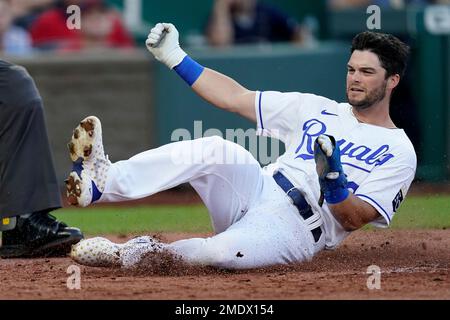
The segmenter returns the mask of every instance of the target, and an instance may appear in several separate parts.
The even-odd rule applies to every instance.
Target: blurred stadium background
[[[198,98],[176,75],[154,60],[145,50],[144,41],[151,26],[161,21],[174,23],[179,28],[182,47],[201,63],[233,77],[249,88],[260,90],[296,91],[316,93],[338,100],[345,100],[345,79],[350,40],[356,33],[367,30],[367,6],[337,10],[330,9],[325,0],[313,1],[281,0],[264,1],[274,4],[294,17],[308,29],[310,38],[304,44],[276,43],[264,43],[217,48],[208,45],[204,35],[208,17],[212,9],[213,0],[192,1],[122,0],[108,0],[109,4],[119,10],[137,45],[135,49],[117,50],[112,49],[70,52],[38,51],[23,57],[6,56],[2,58],[25,66],[34,78],[44,99],[49,134],[54,153],[57,172],[61,185],[71,167],[66,146],[72,130],[79,120],[89,115],[97,115],[103,120],[105,148],[112,161],[126,159],[138,152],[170,142],[172,132],[179,128],[188,129],[194,136],[194,121],[201,120],[203,129],[215,128],[224,132],[228,128],[253,128],[252,124],[236,116],[213,108]],[[404,85],[393,105],[393,115],[397,125],[404,128],[413,141],[418,155],[417,181],[447,186],[450,175],[450,131],[450,4],[444,4],[437,10],[436,4],[406,5],[381,8],[381,32],[393,33],[408,42],[412,49],[410,67]],[[439,211],[450,211],[447,200]]]

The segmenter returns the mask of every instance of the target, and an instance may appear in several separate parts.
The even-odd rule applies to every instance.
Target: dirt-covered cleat
[[[153,253],[162,252],[164,244],[149,236],[141,236],[130,240],[121,246],[120,251],[120,259],[122,268],[129,269],[137,266],[145,254],[149,253]]]
[[[94,146],[98,148],[99,154],[103,154],[101,121],[95,116],[90,116],[81,121],[79,125],[74,129],[72,135],[71,140],[68,145],[70,156],[73,162],[77,161],[80,157],[83,160],[87,160],[91,157]]]
[[[95,182],[91,179],[89,175],[84,174],[81,180],[80,176],[74,171],[69,174],[69,177],[66,181],[67,198],[70,205],[85,207],[91,204],[99,194],[99,192],[101,197],[100,191],[96,190],[97,196],[94,196],[94,191],[96,187]]]
[[[67,197],[70,204],[85,207],[101,198],[106,182],[107,176],[111,163],[105,154],[102,139],[102,129],[100,120],[94,116],[90,116],[81,121],[79,125],[74,130],[68,146],[70,157],[73,162],[73,168],[66,182]]]
[[[73,246],[70,255],[73,260],[78,263],[83,265],[97,267],[120,267],[120,255],[119,250],[124,245],[116,244],[105,238],[99,237],[83,240]]]
[[[121,267],[125,269],[129,269],[138,265],[144,255],[148,253],[155,253],[162,252],[164,248],[164,244],[156,240],[149,236],[140,236],[132,239],[125,243],[121,244],[114,243],[107,239],[106,238],[98,237],[83,240],[73,246],[70,254],[71,258],[76,262],[83,265],[97,267]]]

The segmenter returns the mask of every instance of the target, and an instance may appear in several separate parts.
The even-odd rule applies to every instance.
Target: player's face
[[[385,98],[387,85],[386,70],[382,67],[377,55],[369,51],[363,51],[355,50],[352,55],[348,63],[347,82],[346,93],[349,104],[356,108],[362,109],[366,109]]]

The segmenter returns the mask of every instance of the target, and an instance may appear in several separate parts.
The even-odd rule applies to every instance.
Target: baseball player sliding
[[[262,168],[249,152],[237,144],[215,137],[173,143],[141,153],[128,160],[111,163],[104,154],[100,119],[89,116],[75,129],[69,147],[74,166],[67,182],[69,202],[83,207],[95,202],[113,202],[142,198],[187,182],[196,190],[209,210],[215,233],[213,237],[188,239],[165,244],[148,237],[138,237],[124,244],[115,244],[104,238],[87,239],[74,246],[70,255],[78,263],[95,266],[119,266],[127,268],[137,264],[144,253],[164,251],[176,254],[188,263],[235,269],[250,268],[307,261],[321,250],[334,248],[351,232],[369,223],[379,227],[387,227],[407,193],[416,171],[416,156],[413,146],[403,130],[396,127],[389,115],[389,101],[404,72],[409,48],[392,35],[370,32],[360,33],[353,39],[350,58],[348,62],[346,92],[349,103],[340,103],[318,95],[294,92],[250,91],[227,76],[198,64],[180,48],[178,31],[173,24],[158,23],[151,31],[146,42],[147,47],[156,59],[175,71],[198,95],[217,107],[240,114],[256,123],[259,134],[277,138],[286,144],[286,152],[274,163]]]

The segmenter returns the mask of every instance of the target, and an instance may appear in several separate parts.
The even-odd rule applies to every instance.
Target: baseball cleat
[[[147,253],[152,252],[161,252],[163,249],[163,244],[155,240],[149,236],[142,236],[130,240],[123,244],[116,244],[105,238],[99,237],[83,240],[73,246],[70,255],[73,260],[78,263],[83,265],[95,267],[120,267],[128,269],[134,266],[141,261],[142,257]]]
[[[94,116],[90,116],[81,121],[79,125],[74,130],[68,146],[70,157],[73,163],[73,169],[66,181],[66,186],[68,201],[71,205],[85,207],[101,198],[105,186],[107,176],[111,163],[105,154],[102,141],[102,130],[100,120]]]
[[[142,236],[130,240],[123,245],[120,250],[120,259],[122,268],[128,269],[133,267],[137,265],[141,260],[146,253],[150,253],[161,252],[163,249],[163,244],[149,236]]]
[[[73,246],[72,247],[70,255],[73,260],[78,263],[83,265],[95,267],[120,267],[120,257],[119,252],[121,245],[116,244],[105,238],[99,237],[89,239],[83,240]]]

